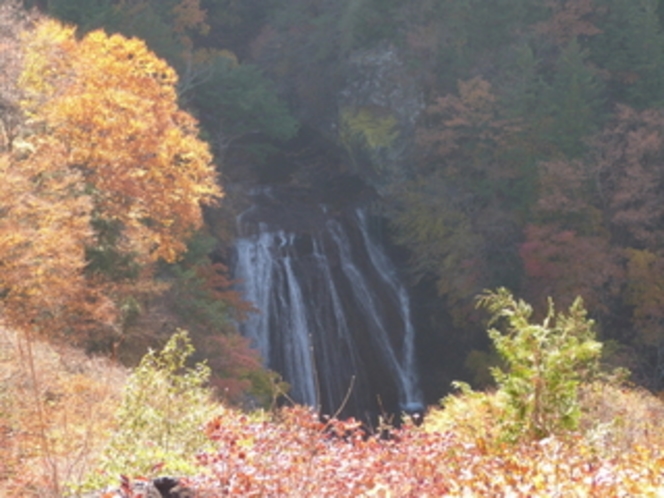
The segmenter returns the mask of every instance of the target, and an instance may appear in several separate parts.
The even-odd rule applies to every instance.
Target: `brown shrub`
[[[112,364],[108,360],[87,357],[82,352],[66,346],[56,347],[47,343],[28,340],[25,335],[0,327],[0,496],[59,496],[64,482],[77,482],[89,468],[113,429],[113,416],[121,398],[121,393],[127,374],[126,370]]]

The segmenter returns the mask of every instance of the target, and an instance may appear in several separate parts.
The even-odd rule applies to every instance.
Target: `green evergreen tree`
[[[640,109],[661,106],[664,102],[664,39],[658,14],[658,0],[604,0],[603,4],[607,13],[598,26],[603,32],[592,41],[592,60],[599,66],[611,71],[611,83],[612,99],[622,101]]]
[[[206,64],[207,75],[204,80],[190,95],[191,102],[196,109],[202,124],[220,153],[224,153],[229,147],[240,145],[260,157],[271,150],[270,141],[286,141],[296,135],[299,125],[283,101],[278,97],[271,84],[258,67],[250,64],[238,65],[227,57],[219,56]]]
[[[548,134],[558,150],[568,157],[574,157],[579,155],[585,150],[584,139],[597,130],[601,117],[603,89],[602,84],[595,71],[586,64],[587,51],[582,50],[578,42],[574,39],[561,53],[556,66],[556,72],[550,87],[544,95],[545,101],[543,107],[552,118],[551,127]]]
[[[52,16],[70,24],[76,25],[81,35],[96,29],[103,29],[110,33],[119,33],[129,38],[134,37],[144,40],[153,52],[164,59],[181,74],[185,64],[183,57],[185,48],[177,37],[172,23],[171,12],[174,0],[148,1],[138,4],[130,3],[119,5],[114,0],[49,0],[47,13]]]
[[[386,40],[392,42],[398,38],[398,20],[397,9],[401,3],[397,0],[348,0],[344,6],[342,16],[340,20],[339,30],[343,38],[343,49],[348,50],[370,47],[381,41]]]
[[[541,324],[531,323],[532,307],[523,301],[515,299],[507,289],[501,288],[494,292],[485,292],[479,299],[479,305],[487,308],[492,314],[490,325],[500,321],[506,324],[505,334],[493,328],[487,331],[506,368],[493,367],[491,372],[499,388],[499,394],[506,396],[508,408],[507,416],[503,422],[507,438],[516,439],[524,436],[538,439],[567,430],[576,429],[581,415],[578,391],[581,381],[589,379],[597,372],[602,345],[595,340],[594,322],[588,318],[580,297],[575,300],[567,314],[555,312],[553,303],[550,299],[548,313]]]
[[[510,62],[498,78],[496,86],[499,97],[500,117],[513,125],[514,129],[510,138],[497,153],[500,163],[511,165],[518,173],[511,181],[509,187],[509,196],[512,201],[512,206],[524,212],[534,200],[536,179],[536,166],[538,161],[550,154],[551,149],[549,132],[551,118],[542,102],[546,93],[550,91],[550,87],[543,78],[540,69],[542,62],[529,43],[526,41],[511,48]]]
[[[530,118],[540,111],[540,101],[543,90],[546,86],[539,71],[541,61],[536,55],[531,45],[527,41],[517,44],[511,48],[511,63],[506,65],[498,80],[498,86],[501,90],[501,98],[505,114],[509,118]]]
[[[47,3],[48,8],[46,13],[67,23],[78,25],[85,32],[93,30],[102,27],[113,17],[115,12],[112,0],[49,0]]]
[[[445,30],[446,36],[442,37],[443,45],[440,50],[441,66],[445,71],[440,75],[442,85],[447,91],[451,90],[457,79],[465,79],[470,77],[472,72],[480,71],[484,73],[491,67],[506,66],[511,56],[509,49],[510,45],[523,38],[525,26],[540,20],[545,12],[543,2],[534,2],[530,0],[499,0],[488,2],[481,0],[462,0],[451,2],[440,2],[438,23],[441,29]]]
[[[209,26],[209,30],[204,37],[199,37],[197,41],[203,46],[210,47],[216,47],[230,50],[243,60],[247,58],[251,50],[251,44],[267,20],[273,17],[278,6],[284,0],[201,0],[201,7],[206,13],[206,21]]]

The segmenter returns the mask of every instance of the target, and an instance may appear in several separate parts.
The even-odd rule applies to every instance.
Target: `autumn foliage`
[[[431,426],[421,429],[410,427],[393,432],[390,441],[366,437],[353,421],[323,423],[311,412],[302,407],[282,411],[279,422],[253,421],[246,417],[226,416],[213,421],[206,430],[217,446],[217,451],[199,456],[200,463],[212,471],[212,476],[199,478],[198,486],[214,497],[231,496],[391,496],[408,497],[431,496],[491,496],[542,497],[557,493],[569,496],[593,496],[648,495],[663,485],[661,471],[664,462],[654,448],[638,448],[606,457],[591,443],[579,436],[560,439],[554,438],[524,443],[515,447],[496,445],[481,432],[472,437],[460,426],[443,431],[434,430],[439,413],[433,414]]]
[[[220,196],[210,153],[200,138],[197,122],[178,106],[178,89],[195,108],[220,150],[292,137],[298,126],[258,68],[245,63],[253,56],[312,128],[336,105],[350,57],[366,49],[393,48],[415,80],[423,80],[422,101],[409,180],[384,191],[390,234],[411,253],[410,268],[420,284],[433,282],[443,302],[432,299],[418,309],[449,309],[450,321],[434,323],[425,334],[472,338],[480,322],[472,300],[482,288],[505,285],[534,302],[534,315],[546,315],[548,296],[564,307],[581,294],[603,337],[619,340],[634,362],[637,380],[658,391],[663,387],[664,344],[663,117],[664,47],[662,6],[653,0],[376,1],[137,0],[31,2],[79,15],[87,23],[81,31],[19,11],[17,2],[0,2],[0,292],[4,320],[19,328],[77,340],[91,329],[113,345],[130,343],[129,330],[150,345],[157,336],[143,326],[162,311],[170,326],[175,308],[194,317],[191,338],[215,355],[213,381],[230,399],[241,400],[259,364],[241,337],[232,334],[232,308],[243,309],[221,264],[180,259],[192,234],[202,225],[201,206]],[[552,431],[528,428],[536,437],[504,441],[505,420],[522,406],[505,398],[505,388],[514,386],[500,377],[497,392],[464,391],[430,412],[423,428],[390,429],[386,440],[367,434],[356,421],[323,420],[302,406],[252,415],[229,409],[207,425],[205,453],[191,450],[187,463],[202,470],[190,483],[209,496],[657,496],[662,494],[662,402],[650,394],[611,384],[574,382],[574,424]],[[81,477],[113,422],[110,413],[124,372],[104,384],[98,366],[49,354],[44,366],[37,365],[44,350],[22,335],[15,345],[3,335],[0,356],[0,491],[10,496],[57,496],[61,479]],[[545,377],[517,379],[515,391],[554,405],[559,398],[538,396]],[[149,300],[168,286],[154,279],[159,260],[167,262],[170,288],[158,304]],[[128,35],[139,34],[181,71],[181,78],[141,41]],[[123,32],[126,36],[95,30],[103,23]],[[537,355],[525,355],[526,375]],[[546,416],[523,409],[537,421]]]
[[[45,347],[35,341],[36,335],[116,355],[123,344],[141,355],[142,348],[160,341],[154,326],[130,331],[129,323],[168,288],[168,282],[155,279],[157,265],[175,264],[188,249],[187,242],[203,224],[202,207],[213,203],[222,195],[208,146],[200,139],[196,120],[178,107],[176,71],[152,53],[142,41],[95,31],[80,38],[73,28],[23,11],[15,1],[0,5],[0,41],[2,76],[0,95],[0,251],[0,284],[3,324],[16,331],[19,348],[6,350],[12,369],[0,384],[3,459],[2,484],[12,496],[60,496],[64,480],[80,478],[103,437],[116,401],[103,392],[105,385],[67,372],[44,372],[40,352]],[[200,341],[225,333],[216,352],[225,355],[223,369],[238,399],[250,383],[245,379],[234,382],[233,375],[260,375],[262,367],[258,358],[232,327],[202,331]],[[191,292],[206,290],[226,321],[242,303],[229,287],[225,268],[211,271],[188,286]],[[18,374],[28,383],[20,390],[9,379]],[[91,435],[91,423],[98,415],[98,434]]]
[[[165,62],[155,57],[142,41],[96,31],[77,41],[73,29],[64,27],[53,21],[45,21],[26,43],[27,56],[22,81],[26,96],[24,102],[26,112],[46,134],[55,138],[65,148],[67,165],[81,174],[94,202],[96,215],[121,224],[125,235],[122,250],[134,252],[144,259],[162,258],[170,262],[184,250],[186,237],[201,224],[200,203],[210,203],[219,193],[207,146],[197,138],[197,127],[193,118],[178,108],[175,87],[178,76]],[[38,132],[31,138],[37,142],[42,134]]]
[[[237,331],[234,320],[247,305],[232,288],[227,268],[208,259],[215,242],[195,252],[190,243],[203,226],[203,207],[214,204],[222,195],[209,147],[201,138],[197,120],[179,106],[177,72],[148,48],[144,41],[98,30],[84,33],[34,12],[27,13],[18,2],[8,1],[0,6],[1,87],[0,92],[0,198],[0,290],[5,324],[23,332],[33,341],[35,334],[107,354],[127,363],[138,360],[146,348],[158,346],[179,325],[190,325],[202,355],[215,355],[214,375],[230,398],[238,402],[266,374],[259,357]],[[183,37],[204,28],[204,15],[197,0],[171,3],[166,10]],[[112,8],[152,9],[148,2],[119,3]]]
[[[588,318],[579,299],[565,312],[555,312],[552,302],[547,316],[540,325],[530,321],[533,309],[523,301],[516,301],[505,288],[485,293],[479,303],[489,309],[496,324],[507,324],[504,334],[493,329],[488,332],[507,368],[493,370],[499,388],[494,392],[474,392],[465,386],[460,394],[446,397],[440,409],[432,409],[421,428],[408,422],[398,430],[384,422],[373,431],[353,418],[345,421],[324,417],[305,407],[285,408],[269,416],[258,414],[249,415],[228,411],[212,419],[204,429],[214,447],[196,455],[201,474],[187,477],[186,482],[206,496],[391,496],[408,497],[431,496],[492,496],[541,497],[556,494],[568,496],[648,496],[662,490],[664,461],[658,450],[661,441],[653,441],[648,434],[664,409],[662,402],[644,394],[622,388],[614,381],[591,381],[597,370],[601,344],[594,339],[594,322]],[[611,406],[609,399],[619,400],[619,405]],[[641,410],[652,410],[648,416]]]
[[[309,408],[294,406],[268,414],[260,412],[245,414],[226,409],[207,423],[204,431],[211,443],[196,455],[197,468],[182,481],[205,497],[232,496],[400,496],[494,496],[541,497],[557,494],[568,496],[655,496],[664,487],[663,460],[658,450],[661,440],[650,435],[661,425],[659,418],[664,411],[662,401],[638,391],[625,389],[615,381],[591,381],[596,374],[602,345],[594,339],[594,322],[588,318],[579,299],[565,312],[555,312],[551,302],[548,316],[539,325],[531,320],[532,309],[527,303],[515,300],[505,288],[485,293],[479,303],[491,310],[495,324],[507,324],[505,332],[488,331],[507,368],[493,370],[499,388],[494,392],[474,392],[466,385],[459,394],[446,397],[440,409],[432,409],[421,427],[408,422],[398,430],[384,421],[374,430],[353,419],[342,420],[324,417]],[[130,411],[132,419],[143,410],[138,406]]]
[[[13,38],[14,49],[22,51],[21,72],[16,75],[13,104],[22,112],[22,124],[10,132],[0,163],[3,175],[0,251],[3,259],[2,281],[4,313],[17,327],[35,327],[49,334],[72,325],[98,324],[111,326],[122,318],[117,308],[122,298],[135,293],[139,283],[145,289],[145,280],[118,278],[123,262],[135,266],[138,275],[147,275],[157,259],[173,262],[186,248],[186,241],[202,224],[202,207],[221,195],[208,146],[198,138],[197,122],[178,107],[176,91],[177,75],[163,60],[157,58],[142,41],[96,31],[78,40],[73,29],[50,20],[40,20],[35,28]],[[106,269],[94,259],[100,254],[113,256],[118,264]]]
[[[50,323],[49,327],[56,327],[67,313],[85,302],[85,281],[83,273],[85,265],[85,246],[94,240],[90,222],[92,205],[88,196],[83,195],[80,174],[66,171],[62,166],[63,148],[57,142],[45,139],[29,159],[21,159],[15,156],[0,156],[0,170],[4,180],[0,186],[3,216],[0,222],[0,248],[3,258],[0,281],[5,293],[3,304],[5,316],[15,324],[26,327],[35,321]]]
[[[61,497],[65,482],[78,482],[89,472],[115,428],[114,414],[122,398],[122,389],[127,377],[127,369],[102,358],[89,358],[84,353],[69,346],[56,347],[44,341],[28,341],[23,333],[0,326],[0,495],[10,497]]]
[[[400,496],[493,496],[544,497],[558,494],[566,496],[656,496],[664,487],[662,448],[664,404],[651,394],[609,382],[580,382],[587,360],[596,357],[598,344],[579,326],[592,325],[575,304],[568,314],[558,315],[559,322],[524,328],[519,309],[501,307],[507,318],[514,311],[519,332],[508,331],[504,352],[532,351],[540,339],[544,345],[542,360],[549,367],[538,388],[538,360],[525,355],[515,356],[498,392],[474,392],[466,388],[444,399],[440,408],[431,408],[422,427],[406,422],[399,430],[384,422],[372,429],[354,419],[342,420],[322,417],[312,409],[300,406],[248,413],[213,403],[204,384],[210,371],[202,364],[189,369],[183,364],[192,347],[182,331],[160,353],[150,352],[130,375],[97,361],[90,361],[64,348],[57,351],[40,343],[34,352],[49,422],[45,428],[30,408],[31,388],[18,381],[15,368],[22,368],[13,355],[0,355],[0,372],[13,381],[0,383],[0,490],[11,496],[76,496],[75,489],[95,490],[94,496],[118,496],[98,489],[108,483],[125,491],[125,497],[139,498],[138,486],[167,472],[178,472],[183,484],[205,497],[246,496]],[[548,432],[524,430],[515,438],[505,438],[505,428],[523,419],[550,422]],[[532,407],[540,402],[552,410],[515,412],[513,402],[519,399]],[[7,331],[1,330],[2,352],[26,345],[11,343]],[[566,423],[568,402],[575,403],[574,424]],[[46,452],[39,434],[45,429],[50,450]],[[506,297],[502,290],[494,298]]]
[[[565,306],[581,295],[601,329],[601,334],[626,346],[639,366],[633,370],[638,381],[657,391],[664,387],[662,323],[663,243],[662,173],[664,124],[662,110],[663,11],[658,2],[617,0],[512,1],[499,4],[474,1],[433,6],[430,2],[417,1],[402,26],[410,49],[404,56],[427,60],[419,75],[430,78],[427,102],[417,121],[415,160],[402,169],[412,179],[392,186],[386,207],[398,242],[409,248],[409,268],[418,281],[435,281],[441,305],[450,311],[460,342],[472,336],[479,322],[467,302],[484,287],[507,287],[532,301],[540,314],[545,314],[549,295]],[[432,326],[430,336],[446,336],[447,322]]]

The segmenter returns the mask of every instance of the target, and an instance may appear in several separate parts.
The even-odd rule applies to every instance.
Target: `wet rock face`
[[[414,125],[420,112],[423,108],[423,98],[417,84],[414,79],[410,77],[408,70],[398,51],[394,46],[384,44],[375,48],[360,50],[350,56],[345,87],[340,91],[339,98],[340,106],[375,106],[390,110],[404,124]]]
[[[379,191],[410,176],[410,157],[414,147],[414,134],[416,121],[424,108],[424,99],[416,80],[411,76],[404,59],[395,46],[383,44],[376,47],[357,51],[350,55],[347,66],[345,83],[338,93],[338,140],[350,155],[355,172]]]
[[[372,422],[381,413],[398,414],[400,406],[421,405],[409,299],[396,268],[371,235],[370,221],[363,206],[350,203],[346,207],[313,203],[309,195],[298,195],[294,189],[271,187],[253,190],[250,195],[254,203],[239,216],[234,277],[240,283],[238,288],[256,309],[242,325],[242,330],[262,354],[268,366],[281,374],[290,387],[289,396],[297,402],[319,407],[322,413],[353,417]]]

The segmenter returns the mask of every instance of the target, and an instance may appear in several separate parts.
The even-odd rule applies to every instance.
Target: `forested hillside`
[[[549,296],[565,308],[581,295],[605,345],[603,363],[630,368],[636,383],[658,392],[664,384],[664,214],[660,201],[664,188],[664,6],[659,0],[416,0],[408,2],[393,0],[27,0],[3,2],[0,12],[0,168],[4,180],[0,248],[3,316],[10,326],[135,364],[148,347],[160,345],[179,327],[188,328],[200,357],[209,358],[214,382],[229,400],[253,406],[267,401],[276,382],[236,327],[251,309],[233,288],[229,271],[238,215],[247,205],[246,189],[260,184],[292,188],[337,209],[360,198],[371,208],[373,229],[400,263],[412,295],[421,378],[428,402],[446,393],[451,379],[462,377],[480,385],[491,381],[485,368],[497,361],[485,333],[486,312],[476,309],[476,296],[485,289],[503,286],[534,304],[536,315],[544,316]]]
[[[500,475],[503,487],[526,496],[559,492],[654,493],[661,490],[660,401],[650,394],[664,391],[664,132],[664,1],[650,0],[7,0],[0,2],[0,300],[7,355],[1,356],[0,429],[4,440],[0,481],[22,491],[61,490],[64,476],[90,489],[113,482],[117,472],[188,472],[208,466],[198,483],[219,493],[319,494],[334,487],[330,495],[416,496],[420,493],[488,493]],[[361,237],[378,239],[407,281],[417,333],[413,349],[426,403],[438,402],[456,378],[497,389],[483,394],[458,383],[463,395],[445,399],[445,410],[434,410],[424,428],[375,426],[375,438],[353,421],[318,420],[303,408],[246,415],[232,408],[275,407],[289,392],[279,375],[269,371],[237,326],[255,309],[241,298],[230,273],[239,214],[249,210],[251,190],[265,193],[268,216],[284,212],[309,225],[298,233],[310,236],[315,221],[361,204],[369,213]],[[91,378],[101,366],[62,346],[72,345],[134,367],[124,396]],[[612,367],[628,367],[636,384],[653,392],[629,390],[605,378]],[[287,204],[264,187],[298,195],[296,209],[270,210],[270,202]],[[90,474],[93,459],[115,430],[100,472]],[[180,347],[168,345],[162,358],[148,349],[162,347],[179,328]],[[320,456],[321,475],[309,483],[310,463]],[[311,238],[301,238],[301,252],[318,256]],[[90,415],[94,407],[103,430],[93,438]],[[197,429],[213,412],[223,414],[208,425],[207,438]],[[36,460],[49,472],[21,474]],[[509,333],[486,330],[489,315]],[[293,463],[290,481],[274,459]],[[120,417],[110,422],[109,403],[121,404]],[[208,384],[225,405],[210,402]],[[107,370],[119,384],[127,372]],[[344,255],[330,258],[330,265],[343,266]],[[184,367],[205,358],[208,366]],[[406,478],[394,469],[412,467]],[[50,346],[62,349],[56,362]]]
[[[606,362],[630,366],[637,381],[655,390],[662,388],[663,315],[662,214],[658,200],[662,186],[664,49],[661,2],[653,0],[506,0],[496,1],[298,0],[261,2],[226,0],[121,1],[50,0],[24,2],[77,27],[78,37],[100,29],[143,40],[179,74],[173,86],[179,104],[198,119],[214,155],[222,184],[275,182],[314,188],[338,176],[351,176],[380,193],[373,210],[383,220],[382,235],[395,246],[409,274],[416,301],[425,384],[435,391],[448,381],[451,369],[482,382],[484,365],[492,360],[474,299],[482,289],[505,285],[543,310],[548,295],[564,306],[581,294],[608,344]],[[233,236],[234,197],[230,195],[219,208],[208,210],[207,227],[213,238],[205,242],[200,236],[191,258],[164,271],[193,285],[201,285],[203,260],[214,250],[215,264],[228,263],[227,250]],[[135,290],[115,291],[125,310],[124,331],[131,320],[147,316]],[[110,255],[88,246],[85,258],[97,265],[108,264]],[[113,227],[98,220],[93,229],[112,246]],[[114,271],[131,271],[123,254],[115,253]],[[9,43],[20,43],[16,31],[4,35]],[[8,123],[5,134],[26,135]],[[18,78],[18,66],[4,78]]]
[[[388,232],[396,243],[408,249],[408,269],[415,282],[440,296],[429,305],[429,343],[446,342],[462,349],[476,346],[481,317],[474,308],[474,298],[482,289],[505,285],[543,309],[548,295],[565,307],[581,294],[600,327],[602,339],[611,343],[606,361],[629,365],[638,380],[653,389],[662,388],[662,304],[658,296],[663,282],[660,201],[662,182],[664,40],[661,3],[648,0],[484,1],[364,1],[337,2],[309,1],[275,3],[248,55],[273,79],[305,127],[311,127],[341,146],[349,168],[379,190]],[[356,72],[377,80],[370,98],[363,95]],[[424,359],[434,369],[436,360]]]

